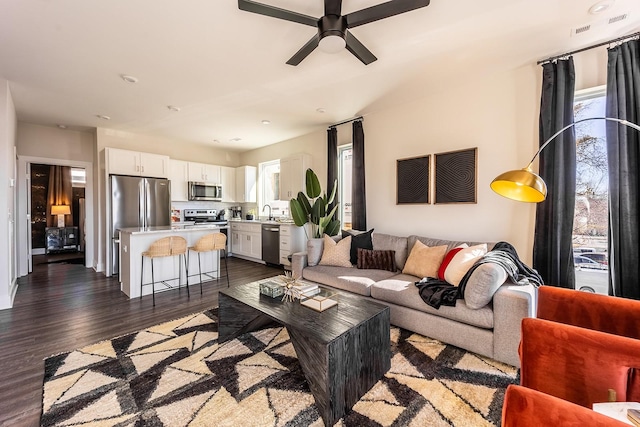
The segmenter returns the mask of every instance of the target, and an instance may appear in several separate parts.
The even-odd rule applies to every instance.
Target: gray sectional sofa
[[[521,318],[534,316],[536,290],[532,285],[521,286],[508,281],[498,286],[489,303],[479,308],[472,308],[462,299],[458,300],[455,307],[445,306],[436,309],[426,304],[421,298],[415,282],[421,279],[401,272],[413,245],[418,240],[428,246],[448,245],[447,251],[464,242],[435,239],[417,236],[401,237],[377,233],[372,233],[373,250],[394,250],[398,271],[392,271],[320,265],[308,266],[307,253],[295,253],[292,258],[292,272],[296,277],[372,298],[390,307],[392,324],[508,364],[519,367],[518,347],[520,339]],[[467,292],[473,276],[467,285]],[[471,245],[477,243],[465,242]],[[489,250],[493,244],[488,244]]]

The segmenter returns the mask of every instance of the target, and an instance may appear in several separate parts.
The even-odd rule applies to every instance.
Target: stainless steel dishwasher
[[[263,224],[261,233],[262,241],[262,260],[269,264],[280,265],[279,254],[279,237],[280,227],[279,225]]]

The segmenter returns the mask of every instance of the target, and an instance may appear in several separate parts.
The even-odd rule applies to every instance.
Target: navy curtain
[[[640,299],[640,220],[639,216],[640,174],[640,133],[630,127],[607,121],[606,133],[609,177],[609,257],[610,293],[616,296],[635,299]],[[640,123],[640,54],[639,49],[640,41],[632,40],[608,50],[607,90],[606,101],[606,116],[623,119],[636,124]]]
[[[327,141],[328,139],[327,150],[328,154],[327,161],[327,184],[326,189],[327,195],[330,195],[335,182],[338,177],[338,161],[337,134],[337,130],[334,126],[327,130]],[[339,191],[336,191],[336,196],[333,203],[328,208],[329,212],[336,205],[339,203]],[[337,211],[333,218],[335,219],[339,218],[339,212]]]
[[[570,128],[557,137],[540,155],[539,166],[540,175],[548,186],[547,200],[537,204],[534,241],[533,266],[543,278],[545,284],[574,289],[575,279],[572,248],[572,237],[575,202],[576,178],[576,151],[574,130]],[[573,58],[544,64],[539,125],[540,145],[556,132],[574,121],[573,109],[575,85],[575,78]]]
[[[365,178],[365,162],[364,135],[362,122],[359,120],[353,122],[352,129],[353,129],[352,150],[353,154],[352,161],[352,229],[357,230],[367,230],[366,219],[366,201]]]

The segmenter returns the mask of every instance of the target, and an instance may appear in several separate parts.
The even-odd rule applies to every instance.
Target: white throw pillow
[[[487,253],[487,243],[464,248],[457,252],[451,260],[444,273],[444,277],[447,282],[455,286],[458,286],[460,282],[469,269],[472,267],[475,262]]]

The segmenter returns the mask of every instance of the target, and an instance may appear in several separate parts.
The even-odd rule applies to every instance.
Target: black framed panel
[[[397,160],[397,204],[426,204],[430,203],[429,179],[430,171],[430,155]]]
[[[474,148],[435,154],[435,204],[462,203],[477,203],[477,147]]]

